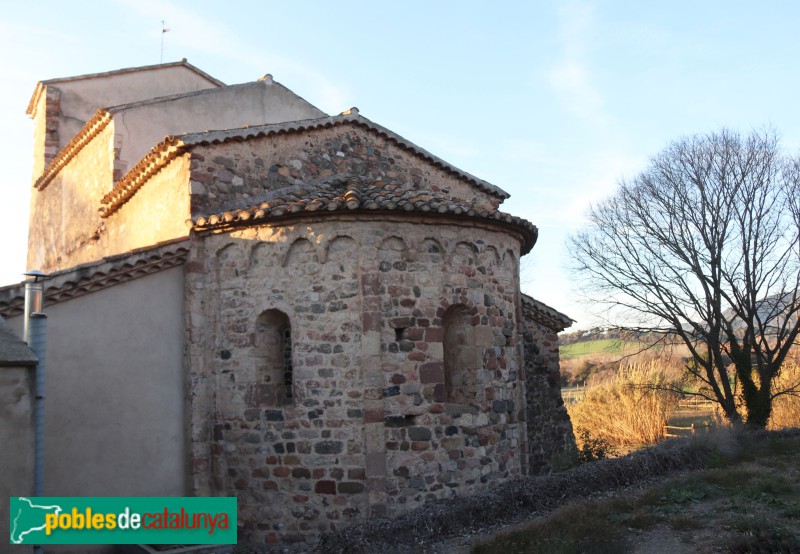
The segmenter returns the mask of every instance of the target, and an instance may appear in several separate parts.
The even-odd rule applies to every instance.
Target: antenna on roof
[[[165,21],[161,20],[162,25],[161,46],[161,50],[160,63],[163,63],[164,39],[164,35],[171,30],[165,26]]]

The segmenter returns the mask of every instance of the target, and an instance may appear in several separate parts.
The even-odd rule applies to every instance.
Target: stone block
[[[444,370],[442,362],[429,362],[420,365],[419,369],[420,379],[421,383],[425,384],[434,383],[444,383]]]
[[[408,428],[407,431],[409,439],[413,441],[427,441],[431,440],[432,436],[431,430],[426,427],[414,426]]]
[[[314,492],[318,494],[323,494],[336,495],[336,482],[328,480],[323,480],[315,482]]]
[[[337,486],[338,493],[343,494],[359,494],[365,491],[365,487],[364,483],[358,482],[340,482]]]

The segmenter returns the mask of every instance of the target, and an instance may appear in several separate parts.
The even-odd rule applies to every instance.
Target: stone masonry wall
[[[574,439],[571,422],[561,395],[558,336],[556,331],[537,321],[525,305],[523,309],[524,326],[525,364],[527,401],[526,410],[527,414],[529,474],[533,475],[548,472],[551,468],[553,456],[567,448],[571,443],[574,447]]]
[[[523,472],[526,449],[524,390],[516,304],[518,300],[517,263],[519,244],[505,232],[486,225],[460,226],[441,218],[368,218],[364,214],[306,221],[292,226],[255,228],[196,237],[187,269],[187,332],[192,444],[192,475],[195,494],[233,494],[238,496],[242,542],[298,543],[373,514],[394,514],[432,499],[476,491]],[[269,309],[286,315],[291,329],[293,383],[290,403],[278,404],[259,370],[265,350],[258,347],[258,318]],[[467,333],[473,343],[463,349],[478,368],[473,388],[474,400],[467,405],[448,403],[445,385],[442,315],[455,304],[469,314]],[[280,320],[271,316],[260,321]]]
[[[234,142],[192,147],[192,214],[196,216],[249,207],[260,202],[265,196],[290,187],[301,187],[349,175],[357,175],[365,182],[379,181],[387,185],[398,185],[437,192],[446,191],[455,203],[475,203],[475,209],[497,207],[501,201],[494,197],[428,163],[421,163],[418,157],[385,139],[356,126],[340,126],[332,128],[274,137],[250,139],[245,143]]]

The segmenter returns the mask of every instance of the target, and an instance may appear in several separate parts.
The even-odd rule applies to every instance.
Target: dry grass
[[[654,443],[664,438],[664,427],[670,415],[678,407],[679,395],[666,390],[670,376],[669,368],[655,361],[643,363],[631,363],[606,381],[588,389],[582,400],[569,407],[569,413],[577,437],[587,430],[591,437],[603,439],[614,446],[625,447]]]
[[[774,399],[772,408],[772,412],[768,427],[770,429],[777,429],[793,427],[800,427],[800,397],[793,395],[783,395]],[[775,381],[776,390],[784,390],[796,387],[800,384],[800,364],[796,359],[784,364],[784,366]]]

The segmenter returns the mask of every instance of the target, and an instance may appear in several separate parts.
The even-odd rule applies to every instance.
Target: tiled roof
[[[176,266],[184,263],[188,253],[187,238],[137,250],[49,274],[45,279],[44,300],[45,307],[57,303]],[[0,287],[0,315],[6,317],[18,315],[24,312],[24,283]]]
[[[249,225],[302,216],[359,211],[382,213],[393,212],[441,214],[490,221],[513,227],[523,235],[522,253],[527,253],[535,244],[538,231],[534,225],[523,219],[482,205],[454,202],[446,193],[410,188],[394,184],[385,184],[380,181],[364,184],[358,177],[340,178],[324,182],[285,188],[251,206],[246,208],[198,217],[193,220],[194,229],[200,231],[215,228]]]
[[[92,79],[137,72],[155,70],[181,66],[185,67],[197,74],[218,87],[224,87],[224,83],[206,73],[190,63],[184,57],[181,61],[145,66],[126,68],[105,72],[86,74],[77,76],[44,80],[39,82],[30,100],[26,113],[31,116],[41,95],[46,85],[58,84],[58,83]]]
[[[559,332],[571,326],[575,321],[566,315],[524,293],[521,295],[523,310],[527,315],[530,315],[533,320],[544,325],[549,328]]]
[[[376,134],[432,164],[468,182],[479,189],[502,200],[508,198],[509,194],[498,187],[463,171],[403,138],[395,133],[359,115],[358,110],[354,108],[340,115],[309,120],[304,120],[275,124],[252,126],[228,130],[200,132],[168,137],[156,146],[125,175],[102,200],[104,205],[103,217],[108,217],[123,205],[150,177],[178,155],[196,145],[204,145],[217,144],[234,141],[244,141],[249,139],[304,132],[353,124]]]
[[[95,114],[55,157],[52,161],[45,169],[43,173],[34,183],[34,187],[38,190],[44,189],[55,177],[80,151],[85,146],[107,126],[111,122],[112,118],[111,114],[106,110],[100,109]]]
[[[145,156],[115,184],[111,191],[102,198],[101,217],[108,217],[120,208],[126,202],[154,175],[173,159],[185,151],[181,140],[175,137],[168,137]]]

